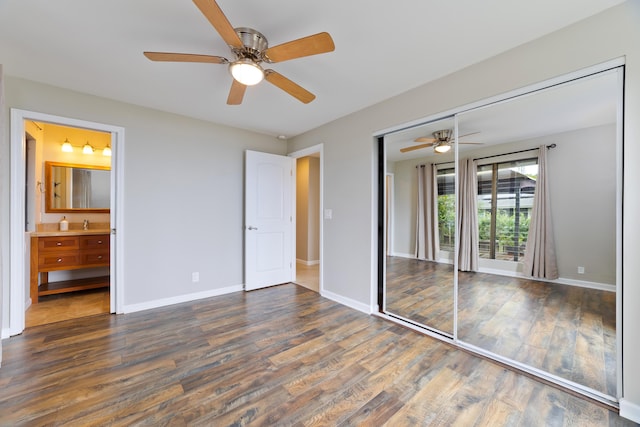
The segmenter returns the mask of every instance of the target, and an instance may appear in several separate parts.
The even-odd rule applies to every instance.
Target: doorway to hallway
[[[322,247],[322,144],[305,150],[290,154],[296,161],[296,262],[295,283],[319,293],[322,291],[321,275],[322,267],[321,261]]]

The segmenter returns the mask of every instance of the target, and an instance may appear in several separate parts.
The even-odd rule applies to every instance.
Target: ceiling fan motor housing
[[[452,130],[448,129],[444,129],[446,130],[442,130],[434,132],[433,133],[435,139],[441,142],[447,142],[451,139],[452,135]]]
[[[262,52],[268,48],[268,42],[265,36],[256,30],[245,27],[239,27],[234,29],[241,41],[244,47],[243,49],[239,49],[233,48],[234,53],[240,58],[246,58],[251,59],[257,62],[263,61]]]

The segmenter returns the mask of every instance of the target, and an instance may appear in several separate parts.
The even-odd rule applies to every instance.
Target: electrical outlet
[[[583,266],[578,266],[577,270],[578,274],[584,274],[585,272],[585,270]]]
[[[192,282],[195,283],[199,282],[199,272],[192,272]]]

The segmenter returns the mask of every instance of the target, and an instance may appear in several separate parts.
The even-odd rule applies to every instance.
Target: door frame
[[[319,201],[319,249],[319,265],[318,269],[319,273],[319,294],[323,295],[324,291],[323,278],[323,273],[324,223],[324,165],[323,142],[300,150],[289,153],[288,156],[296,159],[297,164],[297,159],[315,154],[319,154],[319,168],[320,172],[319,181],[320,190]],[[297,273],[295,252],[296,250],[296,237],[295,235],[297,222],[295,205],[296,201],[295,196],[296,187],[294,184],[293,189],[294,194],[293,203],[293,211],[294,215],[293,228],[293,242],[294,240],[293,264],[294,268],[293,273],[294,281]]]
[[[25,247],[25,182],[26,143],[24,122],[30,120],[111,133],[112,160],[111,165],[111,212],[110,219],[112,232],[111,237],[111,255],[110,312],[121,313],[124,300],[124,285],[122,268],[124,257],[123,238],[118,238],[113,229],[123,232],[123,192],[117,190],[123,188],[124,172],[124,152],[125,132],[123,127],[93,122],[31,111],[11,108],[10,125],[10,144],[11,149],[10,170],[10,252],[9,256],[10,276],[9,284],[4,284],[3,288],[9,286],[9,301],[10,315],[8,328],[2,330],[4,338],[22,333],[25,327],[26,278],[25,273],[26,260]]]

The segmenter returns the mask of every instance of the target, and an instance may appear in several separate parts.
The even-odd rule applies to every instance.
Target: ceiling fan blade
[[[434,145],[434,143],[424,143],[426,144],[421,144],[413,146],[402,148],[399,151],[403,153],[408,152],[424,148],[430,147]]]
[[[242,42],[232,26],[217,3],[213,0],[192,0],[202,13],[209,21],[228,45],[239,49],[243,47]]]
[[[153,61],[183,62],[209,63],[220,64],[228,63],[228,59],[217,56],[194,54],[159,52],[144,52],[144,55],[149,59]]]
[[[229,105],[238,105],[242,103],[243,97],[246,90],[246,86],[240,83],[233,79],[232,85],[228,96],[227,103]]]
[[[461,135],[458,137],[459,139],[467,136],[474,135],[479,133],[481,132],[477,131],[475,132],[469,133]]]
[[[315,95],[300,86],[292,81],[273,70],[269,69],[265,71],[265,79],[274,85],[285,91],[305,104],[309,103],[315,99]]]
[[[459,142],[459,144],[476,144],[481,145],[484,143],[478,142]]]
[[[414,142],[434,142],[436,141],[435,138],[425,137],[420,137],[416,139],[415,138]]]
[[[280,62],[297,58],[319,54],[333,51],[335,47],[334,43],[330,35],[326,32],[322,32],[314,35],[309,36],[288,42],[266,49],[264,53],[266,61],[274,63]]]

